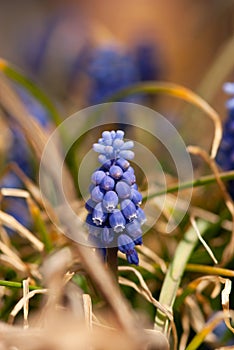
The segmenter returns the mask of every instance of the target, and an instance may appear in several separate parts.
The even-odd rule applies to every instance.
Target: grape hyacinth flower
[[[134,59],[129,53],[123,51],[116,45],[106,45],[92,51],[88,60],[87,73],[91,81],[90,92],[88,98],[88,104],[93,105],[105,102],[113,95],[122,89],[126,88],[131,85],[140,81],[140,77],[138,68]],[[139,96],[133,96],[126,99],[129,102],[139,102],[140,100]]]
[[[90,197],[86,203],[86,208],[88,212],[86,222],[89,232],[89,240],[94,243],[98,247],[104,249],[112,246],[117,246],[120,251],[126,254],[126,258],[130,264],[138,265],[139,261],[135,246],[142,244],[142,231],[141,226],[145,223],[146,219],[144,211],[139,207],[142,200],[142,196],[136,188],[136,178],[134,173],[134,169],[130,166],[129,160],[132,160],[134,156],[132,149],[135,144],[131,141],[124,141],[124,133],[121,129],[116,131],[104,131],[101,138],[93,146],[93,150],[99,154],[98,159],[102,165],[92,174],[91,178]]]
[[[228,111],[228,115],[226,121],[224,125],[223,133],[223,137],[219,148],[216,160],[220,167],[225,171],[234,170],[234,83],[226,83],[223,87],[224,91],[229,94],[233,96],[226,102],[226,106]],[[232,180],[228,182],[228,189],[231,196],[234,200],[234,181]]]

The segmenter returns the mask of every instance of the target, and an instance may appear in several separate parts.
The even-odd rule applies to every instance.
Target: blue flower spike
[[[127,261],[131,264],[139,265],[139,259],[135,246],[142,244],[142,226],[146,220],[145,212],[140,207],[142,200],[142,196],[137,189],[136,178],[134,173],[134,169],[130,166],[129,160],[132,160],[134,156],[132,149],[134,145],[133,141],[124,141],[124,133],[121,129],[116,131],[104,131],[101,138],[93,146],[93,150],[99,154],[98,159],[101,164],[100,168],[95,170],[91,177],[90,197],[87,201],[85,206],[88,213],[86,220],[89,232],[89,241],[96,242],[97,248],[101,247],[105,250],[116,244],[119,250],[126,255]],[[95,239],[91,239],[92,234]]]

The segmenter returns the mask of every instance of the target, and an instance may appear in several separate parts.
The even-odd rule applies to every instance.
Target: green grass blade
[[[31,80],[28,78],[16,68],[6,61],[7,60],[0,59],[0,71],[2,71],[8,78],[22,86],[38,101],[41,103],[41,104],[48,112],[56,126],[60,124],[62,120],[57,110],[54,105],[43,91]]]
[[[143,200],[149,199],[170,193],[173,193],[178,191],[187,189],[193,187],[198,187],[215,183],[217,178],[213,175],[209,175],[207,176],[203,176],[198,179],[193,180],[195,181],[181,183],[179,184],[173,185],[169,187],[164,190],[152,193],[151,193],[146,197],[143,198]],[[226,171],[228,172],[223,172],[219,174],[221,180],[227,181],[229,180],[233,180],[234,178],[234,171]]]
[[[194,249],[198,242],[198,237],[194,229],[191,227],[185,234],[181,242],[177,246],[173,260],[169,266],[162,287],[160,294],[159,301],[161,304],[169,309],[173,308],[174,303],[181,280],[188,261]],[[163,332],[167,333],[168,325],[168,320],[165,314],[164,315],[159,309],[156,314],[155,321],[155,329]],[[202,236],[210,225],[206,222],[201,220],[196,223]]]

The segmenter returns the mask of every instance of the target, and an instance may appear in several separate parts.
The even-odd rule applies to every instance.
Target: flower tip
[[[117,130],[116,133],[116,138],[123,139],[124,138],[124,134],[125,134],[123,130]]]
[[[135,249],[134,249],[130,252],[132,253],[126,254],[127,260],[130,264],[139,265],[139,258],[137,253]]]
[[[234,93],[234,83],[230,82],[227,82],[223,84],[223,91],[228,94],[233,95]]]

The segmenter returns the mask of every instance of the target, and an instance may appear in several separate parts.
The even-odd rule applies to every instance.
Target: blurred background
[[[90,0],[48,1],[22,0],[18,2],[1,0],[0,17],[0,49],[1,57],[10,61],[22,69],[38,83],[53,97],[57,99],[65,109],[64,114],[70,113],[87,104],[101,101],[100,97],[87,96],[87,86],[95,85],[92,80],[92,75],[98,74],[95,70],[104,68],[90,66],[103,64],[106,68],[105,59],[113,62],[112,58],[101,57],[98,63],[96,50],[112,47],[116,51],[127,56],[127,60],[132,60],[137,72],[129,73],[129,77],[125,77],[130,83],[141,80],[165,80],[184,85],[194,90],[200,90],[204,97],[209,96],[213,105],[223,114],[223,103],[225,98],[221,91],[221,86],[214,85],[208,75],[215,62],[219,58],[233,34],[234,26],[234,0],[211,0],[207,1],[175,0],[156,1],[152,0],[130,0],[118,2],[111,0]],[[178,102],[160,96],[157,100],[157,107],[160,111],[170,114],[175,113]],[[225,62],[219,68],[222,79],[231,80],[233,76],[232,68],[227,68]],[[148,71],[144,71],[144,65],[148,61]]]

